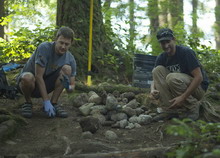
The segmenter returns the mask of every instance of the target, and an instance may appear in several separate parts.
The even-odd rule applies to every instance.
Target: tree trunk
[[[169,3],[170,3],[169,8],[170,15],[169,24],[170,26],[169,27],[173,29],[173,27],[174,29],[176,25],[178,25],[182,26],[182,28],[184,28],[183,13],[183,0],[170,0]]]
[[[5,16],[4,13],[5,13],[4,6],[4,1],[6,0],[0,0],[0,23],[3,21],[1,19]],[[4,26],[0,25],[0,37],[3,38],[4,38]]]
[[[217,49],[219,50],[220,48],[220,0],[216,0],[215,15],[216,20],[215,23],[215,34],[216,48]]]
[[[198,32],[197,23],[198,16],[197,12],[198,4],[198,0],[192,0],[192,27],[191,32],[193,33],[197,33]]]
[[[159,26],[161,27],[165,27],[167,25],[168,19],[167,20],[168,16],[168,5],[167,0],[159,0],[159,8],[160,12],[159,17]]]
[[[159,51],[158,50],[159,46],[156,38],[156,34],[159,27],[159,15],[158,0],[148,0],[148,6],[147,10],[148,16],[150,20],[150,43],[152,43],[152,54],[156,55],[155,53],[161,52]]]
[[[57,26],[68,26],[74,30],[76,38],[71,49],[71,51],[76,59],[77,65],[77,71],[79,75],[85,75],[87,71],[88,52],[89,34],[90,11],[90,0],[70,0],[72,1],[66,0],[57,0]],[[102,76],[105,71],[106,66],[104,61],[104,55],[109,54],[114,55],[115,51],[114,51],[112,43],[108,39],[105,32],[103,23],[103,19],[101,9],[101,0],[94,0],[94,4],[93,27],[93,46],[92,53],[93,51],[92,60],[92,72],[101,74]]]
[[[135,3],[134,5],[134,0],[129,0],[129,23],[130,27],[129,30],[129,34],[130,38],[128,44],[128,51],[130,54],[134,54],[135,47],[134,44],[135,31],[135,27],[134,12],[134,7]]]

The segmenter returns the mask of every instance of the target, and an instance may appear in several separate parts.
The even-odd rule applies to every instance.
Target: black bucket
[[[133,85],[134,87],[145,88],[150,88],[150,86],[152,82],[152,71],[154,67],[155,61],[157,57],[158,56],[147,55],[139,54],[135,54],[134,60],[133,63]]]

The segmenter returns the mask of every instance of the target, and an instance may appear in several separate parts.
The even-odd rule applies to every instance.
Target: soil
[[[165,153],[182,139],[166,134],[165,130],[167,126],[171,124],[171,121],[151,123],[134,129],[123,129],[113,128],[109,126],[102,126],[92,137],[87,139],[82,137],[82,130],[79,124],[79,121],[82,117],[79,112],[69,101],[67,97],[67,94],[63,93],[59,101],[68,112],[69,116],[68,118],[47,118],[47,117],[42,110],[41,99],[34,100],[33,118],[29,119],[26,119],[27,125],[19,127],[14,136],[7,140],[0,143],[0,157],[8,157],[12,158],[19,157],[27,158],[36,157],[76,157],[80,158],[83,157],[88,158],[92,157],[96,158],[101,157],[130,157],[134,158],[157,157],[165,157]],[[112,130],[117,134],[118,138],[114,140],[108,140],[103,133],[108,130]],[[11,106],[7,104],[20,104],[19,101],[17,103],[8,101],[6,106]],[[19,111],[15,112],[19,114]]]

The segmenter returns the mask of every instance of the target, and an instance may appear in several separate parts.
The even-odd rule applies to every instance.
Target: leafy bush
[[[0,38],[0,57],[1,55],[0,61],[6,63],[14,61],[14,62],[19,61],[26,58],[29,58],[36,48],[41,42],[47,41],[51,41],[53,37],[54,33],[54,28],[52,27],[47,27],[45,28],[38,28],[32,31],[27,28],[22,28],[17,31],[9,33],[10,37],[9,41],[3,40],[5,39]]]
[[[220,63],[220,50],[211,49],[211,47],[204,45],[202,45],[199,39],[199,38],[189,36],[187,40],[188,45],[196,52],[197,56],[207,72],[209,76],[210,81],[213,82],[218,82],[220,81],[219,78],[220,67],[218,66]]]
[[[219,147],[218,149],[216,145],[220,143],[220,123],[207,123],[203,121],[199,120],[195,122],[189,119],[180,120],[176,119],[172,120],[177,124],[168,126],[167,131],[167,133],[176,136],[181,136],[185,138],[185,141],[180,143],[180,145],[178,146],[172,151],[166,155],[170,158],[176,157],[174,158],[182,158],[201,157],[205,155],[213,156],[220,156],[220,152]]]

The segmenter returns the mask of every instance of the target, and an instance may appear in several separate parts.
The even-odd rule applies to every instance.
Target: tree
[[[216,49],[218,49],[219,51],[220,47],[220,0],[216,0],[215,15],[216,20],[215,23],[215,35],[216,45]]]
[[[88,51],[89,29],[90,5],[90,0],[80,0],[82,1],[74,0],[70,1],[66,0],[58,0],[57,11],[57,26],[68,26],[74,30],[76,38],[71,49],[76,59],[77,63],[78,74],[82,75],[87,73],[87,65]],[[93,45],[92,68],[92,73],[98,73],[103,76],[104,73],[113,77],[115,72],[117,72],[118,68],[117,66],[120,58],[120,56],[116,50],[115,51],[111,42],[106,35],[103,23],[103,18],[101,10],[101,0],[94,0],[94,4],[93,27]]]
[[[5,12],[4,5],[5,0],[0,0],[0,23],[2,22],[2,18],[5,16]],[[3,26],[0,24],[0,37],[3,38],[4,38],[4,26]]]
[[[158,50],[159,46],[156,38],[156,34],[159,28],[159,9],[158,0],[148,0],[147,14],[150,20],[150,41],[152,50],[152,54],[155,54],[159,52]]]
[[[175,28],[175,26],[180,25],[182,25],[182,29],[184,28],[183,13],[183,0],[169,0],[169,15],[170,13],[169,22],[169,27],[171,28]]]
[[[135,24],[134,9],[135,8],[134,5],[135,5],[134,0],[129,0],[129,27],[130,25],[129,32],[129,40],[128,45],[127,49],[128,47],[128,52],[131,52],[131,54],[134,53],[135,49],[134,43],[135,33]]]
[[[198,32],[197,23],[198,16],[197,12],[198,6],[198,0],[192,0],[192,27],[191,32],[193,33],[197,33]]]
[[[167,0],[159,0],[159,9],[158,7],[159,11],[159,25],[162,27],[166,26],[168,21],[168,5],[169,5]]]

